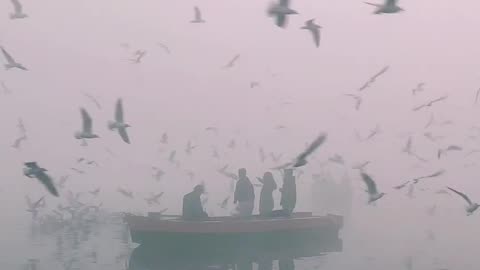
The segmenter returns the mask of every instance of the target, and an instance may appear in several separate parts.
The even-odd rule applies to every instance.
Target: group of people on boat
[[[281,216],[288,216],[292,214],[296,204],[296,180],[293,174],[293,169],[285,169],[283,173],[283,185],[280,189],[281,195],[281,199],[280,203],[282,210],[274,210],[275,203],[273,196],[273,192],[277,189],[277,185],[271,172],[266,172],[263,177],[258,179],[262,184],[262,188],[260,193],[259,208],[259,214],[264,217]],[[247,217],[252,215],[255,205],[255,196],[254,187],[247,175],[247,171],[244,167],[238,170],[238,178],[234,192],[234,203],[236,207],[232,215],[242,217]],[[204,185],[198,185],[194,187],[193,191],[185,195],[183,199],[183,207],[182,216],[186,219],[203,219],[208,218],[208,214],[204,211],[201,200],[201,195],[205,192]]]

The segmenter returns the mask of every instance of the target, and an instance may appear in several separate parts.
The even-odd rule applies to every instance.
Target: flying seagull
[[[319,47],[320,43],[320,32],[321,26],[315,24],[314,19],[309,19],[311,20],[306,21],[304,26],[301,27],[301,29],[309,30],[311,33],[315,44],[317,48]]]
[[[462,147],[454,145],[451,145],[446,148],[444,149],[439,149],[437,153],[437,156],[439,160],[443,154],[451,151],[461,151],[463,150]]]
[[[194,19],[190,22],[193,23],[205,23],[205,21],[202,17],[202,14],[200,10],[196,5],[194,8]]]
[[[355,109],[358,110],[359,110],[363,100],[362,101],[362,97],[360,95],[348,94],[344,94],[347,96],[352,97],[355,101]]]
[[[74,135],[76,139],[86,139],[99,138],[99,136],[93,133],[92,129],[93,127],[92,119],[88,113],[84,108],[80,109],[82,120],[82,130],[80,131],[76,131]]]
[[[443,175],[445,172],[446,171],[442,169],[438,171],[433,173],[433,174],[428,175],[415,178],[416,179],[413,179],[414,184],[417,184],[419,181],[424,179],[437,177]]]
[[[361,174],[362,178],[365,183],[367,187],[367,191],[369,195],[368,204],[369,202],[369,204],[378,200],[384,196],[386,194],[384,193],[379,193],[377,189],[376,185],[372,178],[367,174],[363,172]]]
[[[171,52],[169,48],[169,47],[162,43],[157,43],[157,45],[164,49],[167,54],[171,54]]]
[[[95,105],[98,109],[102,109],[102,107],[100,103],[99,103],[95,97],[87,93],[83,93],[85,97],[86,97],[95,104]]]
[[[118,188],[117,191],[118,192],[125,196],[126,197],[131,198],[129,199],[133,199],[133,193],[132,191],[128,191],[122,188]]]
[[[48,174],[45,173],[47,170],[38,166],[36,162],[27,162],[23,164],[25,164],[26,168],[24,168],[24,175],[30,178],[35,178],[41,182],[47,189],[52,195],[58,197],[59,195],[55,187],[51,178]]]
[[[285,164],[281,166],[274,168],[275,169],[283,169],[291,166],[296,167],[300,167],[305,165],[308,163],[306,158],[314,152],[318,147],[324,143],[327,138],[327,134],[325,133],[321,133],[306,149],[306,150],[299,155],[291,162]]]
[[[442,97],[435,99],[424,104],[418,106],[414,108],[413,107],[413,111],[417,111],[421,109],[426,107],[430,107],[434,104],[436,103],[444,100],[447,99],[448,96],[442,96]]]
[[[224,67],[225,69],[230,68],[232,68],[235,64],[238,59],[239,59],[240,55],[241,54],[238,54],[234,56]]]
[[[260,86],[260,82],[256,81],[252,81],[251,83],[250,81],[250,88],[260,87],[258,86]]]
[[[448,187],[447,188],[463,198],[468,204],[468,206],[466,206],[466,209],[467,215],[471,215],[472,214],[478,209],[480,205],[476,203],[473,203],[468,197],[468,196],[463,193],[456,190],[452,188]]]
[[[11,13],[10,15],[10,19],[22,19],[28,17],[28,15],[23,12],[23,8],[21,2],[20,4],[19,0],[11,0],[12,3],[14,8],[14,13]]]
[[[364,3],[374,6],[378,8],[374,11],[374,14],[391,13],[397,13],[401,11],[404,11],[404,9],[403,9],[397,5],[398,0],[385,0],[385,3],[383,4],[378,4],[367,2]]]
[[[121,98],[117,100],[117,101],[115,109],[115,120],[113,121],[109,121],[108,123],[108,127],[111,131],[116,129],[124,142],[130,144],[130,141],[126,128],[130,127],[130,125],[124,122],[124,116],[122,99]]]
[[[160,192],[160,193],[152,195],[152,196],[145,199],[145,201],[146,201],[148,205],[159,204],[159,199],[163,196],[164,192]]]
[[[27,136],[25,134],[21,136],[16,139],[15,140],[13,144],[12,143],[12,147],[18,150],[19,149],[20,149],[22,142],[27,140]]]
[[[358,91],[362,91],[369,87],[370,87],[371,84],[375,82],[377,78],[384,74],[384,73],[388,71],[389,67],[390,66],[386,66],[383,68],[369,79],[366,83],[359,88]]]
[[[192,152],[192,150],[196,148],[197,146],[192,145],[191,141],[188,141],[185,151],[189,156]]]
[[[13,69],[11,68],[16,68],[21,69],[27,71],[25,70],[29,70],[21,64],[15,61],[15,60],[5,49],[5,48],[0,46],[0,48],[7,62],[4,66],[6,70]]]
[[[143,50],[137,50],[134,55],[134,58],[129,60],[133,63],[134,63],[138,64],[142,62],[140,61],[145,57],[146,53],[147,52]]]
[[[160,181],[165,174],[166,173],[162,170],[156,167],[152,167],[152,168],[154,171],[153,177],[154,177],[157,182]]]
[[[424,91],[424,88],[423,88],[425,84],[426,83],[421,82],[423,83],[419,83],[413,90],[412,88],[412,94],[415,95],[416,95],[417,91],[418,92]]]
[[[289,0],[279,0],[279,2],[278,3],[274,2],[271,3],[267,11],[268,15],[272,17],[275,17],[276,21],[276,26],[284,28],[286,25],[286,21],[287,15],[299,14],[298,13],[298,12],[294,10],[289,7]]]
[[[342,165],[346,164],[345,163],[345,162],[342,156],[338,154],[335,154],[335,155],[329,158],[328,161]]]

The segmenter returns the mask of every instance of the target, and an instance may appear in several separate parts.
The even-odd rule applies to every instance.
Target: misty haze
[[[328,0],[104,0],[62,1],[4,0],[0,2],[0,118],[2,125],[0,156],[2,167],[0,193],[1,230],[0,235],[0,269],[57,270],[147,270],[159,269],[338,270],[479,270],[480,261],[477,255],[480,223],[480,192],[478,160],[480,156],[480,121],[474,116],[480,112],[480,18],[476,1],[458,3],[451,0]]]

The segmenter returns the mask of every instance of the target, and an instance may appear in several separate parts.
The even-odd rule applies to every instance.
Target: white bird
[[[398,0],[385,0],[385,3],[383,4],[379,4],[367,2],[364,3],[371,5],[378,7],[377,8],[374,12],[374,14],[391,13],[397,13],[401,11],[404,11],[404,9],[403,9],[397,5]]]
[[[77,131],[74,135],[76,139],[86,139],[99,138],[99,136],[93,133],[93,123],[92,119],[88,113],[83,107],[79,110],[81,111],[82,121],[82,129],[81,131]]]
[[[378,200],[384,196],[386,194],[382,192],[380,194],[378,191],[376,185],[372,178],[367,174],[363,172],[361,174],[362,178],[365,183],[367,187],[367,191],[369,195],[368,204],[369,202],[369,204]]]
[[[472,202],[465,194],[458,191],[452,188],[448,187],[447,188],[463,198],[468,204],[468,206],[466,206],[466,209],[467,215],[470,215],[474,213],[480,206],[479,204],[475,203]]]
[[[21,69],[27,71],[25,70],[29,70],[21,64],[15,61],[15,59],[6,51],[4,47],[0,47],[5,58],[7,62],[8,63],[4,65],[5,69],[8,70],[12,68],[16,68]]]
[[[425,84],[426,83],[421,82],[423,83],[416,84],[418,85],[413,89],[412,90],[412,94],[415,95],[416,95],[417,91],[418,92],[424,91],[424,88],[423,88]]]
[[[301,27],[301,29],[309,30],[311,33],[316,47],[319,47],[320,43],[320,32],[321,26],[315,24],[314,19],[309,19],[311,20],[306,21],[304,26]]]
[[[272,169],[283,169],[291,166],[296,167],[300,167],[305,165],[309,162],[307,162],[306,158],[310,155],[320,146],[325,142],[327,138],[327,134],[325,133],[321,133],[306,149],[306,150],[296,157],[293,161],[280,166]]]
[[[130,125],[126,123],[125,124],[124,118],[123,105],[122,100],[121,98],[117,100],[117,101],[115,109],[115,120],[113,121],[109,121],[108,123],[108,127],[111,131],[116,129],[124,142],[130,144],[130,142],[128,134],[126,128],[130,127]]]
[[[52,195],[58,197],[59,195],[57,190],[54,185],[52,178],[46,173],[47,170],[38,166],[36,162],[26,162],[25,164],[26,168],[24,168],[24,175],[30,178],[35,178],[41,182],[47,189]]]
[[[299,14],[298,13],[298,12],[294,10],[289,7],[289,0],[279,0],[279,2],[277,3],[271,3],[267,11],[268,15],[276,18],[276,24],[278,27],[282,27],[282,28],[286,26],[286,21],[287,15]]]
[[[361,96],[359,95],[349,94],[345,94],[345,95],[353,98],[354,100],[355,98],[355,109],[358,110],[359,110],[363,100]]]
[[[200,10],[196,5],[194,8],[194,19],[190,22],[193,23],[205,23],[205,21],[202,17],[202,14]]]
[[[240,57],[240,54],[238,54],[234,56],[224,67],[225,69],[230,68],[232,68]]]
[[[11,13],[10,15],[10,19],[20,19],[28,17],[28,15],[23,12],[23,8],[21,2],[20,4],[19,0],[11,0],[12,3],[14,8],[14,13]]]

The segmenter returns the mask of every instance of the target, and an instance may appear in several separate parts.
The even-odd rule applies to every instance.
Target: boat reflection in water
[[[168,220],[149,217],[130,216],[125,219],[129,227],[133,242],[141,244],[132,252],[129,262],[128,270],[155,270],[160,269],[177,270],[226,269],[247,270],[252,270],[255,263],[259,270],[271,270],[278,261],[278,270],[293,270],[295,266],[294,260],[299,258],[318,257],[330,252],[340,252],[342,248],[342,242],[338,234],[339,230],[342,226],[342,218],[337,216],[314,217],[309,213],[298,213],[290,218],[280,218],[270,219],[254,218],[247,220],[243,220],[228,218],[215,218],[205,222],[187,222],[176,219]]]

